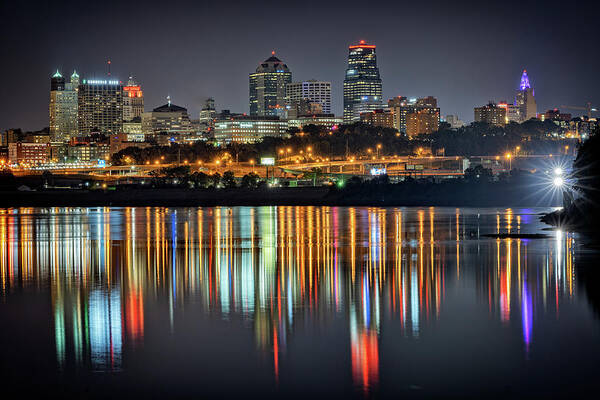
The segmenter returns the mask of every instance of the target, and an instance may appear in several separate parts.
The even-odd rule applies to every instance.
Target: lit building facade
[[[199,114],[199,120],[200,130],[208,132],[214,129],[214,124],[216,117],[217,113],[215,107],[215,102],[213,98],[207,98]]]
[[[141,117],[141,116],[144,111],[144,101],[143,92],[140,85],[136,84],[130,76],[127,86],[123,86],[123,121],[130,121],[137,117]]]
[[[360,121],[360,114],[382,108],[382,83],[377,65],[376,54],[376,45],[366,45],[364,40],[357,45],[353,45],[349,46],[348,62],[343,87],[343,117],[344,123],[351,123]]]
[[[360,113],[361,122],[375,126],[387,128],[394,128],[394,121],[393,114],[388,110],[379,109],[370,112]]]
[[[83,134],[89,134],[95,132],[106,134],[118,133],[122,131],[123,119],[123,85],[117,80],[109,80],[99,79],[87,80],[85,78],[79,86],[78,95],[78,124],[79,132]]]
[[[511,122],[519,123],[522,122],[520,108],[516,105],[508,103],[503,101],[503,102],[498,103],[498,107],[505,108],[506,110],[506,119],[505,121],[507,124]]]
[[[67,141],[73,136],[78,135],[78,123],[77,119],[78,113],[78,98],[79,76],[75,71],[72,75],[70,83],[66,83],[65,79],[57,70],[51,79],[51,85],[49,111],[49,121],[50,133],[54,140],[63,141]]]
[[[69,146],[67,152],[68,159],[72,161],[79,162],[96,162],[100,160],[108,160],[110,157],[110,146],[105,143],[87,143],[85,144],[78,144]]]
[[[273,51],[272,56],[266,60],[257,67],[255,72],[249,75],[249,94],[250,116],[284,116],[287,102],[286,93],[286,87],[292,80],[292,74],[287,65],[275,56]]]
[[[122,133],[126,135],[127,141],[142,142],[145,140],[145,136],[143,132],[141,118],[137,117],[131,121],[123,123],[123,129]]]
[[[474,122],[482,122],[494,125],[500,126],[504,126],[506,123],[506,107],[501,107],[494,103],[490,102],[490,103],[484,106],[474,108]]]
[[[288,120],[288,128],[301,128],[307,125],[313,125],[326,127],[328,129],[333,129],[343,123],[343,118],[336,117],[332,114],[314,114],[310,115],[300,116],[296,118]]]
[[[524,70],[522,74],[518,92],[517,90],[515,105],[519,108],[520,116],[520,122],[526,121],[533,118],[537,118],[537,107],[534,90],[531,86],[526,70]]]
[[[221,143],[254,143],[262,141],[264,137],[281,137],[287,135],[288,122],[277,117],[236,116],[226,119],[215,121],[214,139]]]
[[[156,108],[151,112],[147,112],[142,115],[142,131],[146,137],[155,138],[160,134],[173,135],[190,135],[194,133],[192,125],[186,108],[174,105],[169,100],[168,103],[160,107]]]
[[[309,81],[298,82],[294,82],[287,85],[287,97],[290,105],[293,109],[295,105],[307,100],[310,103],[315,103],[320,105],[322,114],[331,114],[331,82],[327,82],[314,80],[307,80]]]
[[[417,114],[412,116],[411,132],[413,135],[423,133],[430,133],[439,130],[440,113],[440,109],[437,105],[437,99],[432,96],[416,99],[408,99],[402,95],[388,100],[388,107],[393,114],[394,128],[403,133],[408,133],[408,122],[410,114]]]
[[[430,134],[437,131],[439,128],[439,109],[429,108],[423,108],[407,114],[406,125],[406,134],[411,138],[423,134]]]
[[[17,142],[8,144],[8,158],[10,164],[28,164],[32,165],[43,164],[49,162],[51,152],[49,143],[37,143]]]
[[[451,129],[456,129],[460,128],[464,126],[464,122],[457,116],[459,115],[447,115],[445,118],[445,122],[449,124]]]

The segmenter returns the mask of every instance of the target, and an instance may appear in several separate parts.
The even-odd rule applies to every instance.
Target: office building
[[[262,141],[266,137],[282,137],[287,135],[288,122],[277,117],[238,116],[215,121],[214,139],[221,143],[254,143]]]
[[[456,115],[447,115],[445,118],[445,122],[449,124],[451,129],[457,129],[462,127],[465,125],[463,121]]]
[[[110,148],[110,155],[114,154],[126,148],[133,147],[142,149],[150,147],[153,145],[152,143],[136,140],[135,135],[133,138],[131,134],[125,133],[121,133],[119,134],[115,134],[110,136],[109,144]]]
[[[413,115],[412,128],[411,134],[430,133],[439,130],[440,113],[440,109],[437,105],[437,99],[431,95],[423,98],[413,99],[408,99],[402,95],[388,100],[388,106],[393,116],[394,124],[394,128],[403,133],[408,133],[408,119],[410,114],[420,114],[418,115]]]
[[[78,95],[78,129],[81,134],[90,134],[96,132],[108,135],[121,132],[123,123],[123,86],[118,80],[92,79],[84,79],[79,86]]]
[[[439,128],[439,109],[435,108],[427,107],[418,109],[413,112],[407,114],[406,119],[406,133],[409,138],[412,138],[418,135],[425,134],[430,134],[437,131]]]
[[[516,95],[515,105],[519,108],[520,116],[520,122],[526,121],[533,118],[537,118],[537,106],[535,98],[534,90],[531,86],[526,70],[524,70],[521,77],[519,88]]]
[[[494,125],[503,126],[506,124],[506,108],[500,107],[495,103],[491,102],[483,107],[474,107],[474,118],[475,122],[482,122]]]
[[[48,163],[51,154],[50,149],[50,143],[37,143],[17,142],[8,144],[8,158],[10,164],[22,164],[35,165]]]
[[[90,163],[91,162],[106,161],[110,159],[110,146],[106,143],[87,143],[83,144],[77,144],[68,146],[67,151],[67,156],[70,161]]]
[[[143,92],[140,85],[136,84],[136,82],[130,76],[127,86],[123,86],[123,121],[130,121],[137,117],[141,117],[141,116],[144,111],[144,101]]]
[[[143,132],[142,126],[141,117],[135,117],[133,120],[123,123],[123,128],[122,133],[126,136],[126,140],[132,142],[141,142],[145,141],[145,136]]]
[[[334,114],[313,114],[309,115],[298,116],[298,118],[288,119],[288,128],[301,128],[308,125],[313,125],[326,127],[328,129],[334,129],[343,123],[343,119],[335,116]]]
[[[376,54],[376,45],[367,45],[363,39],[358,45],[353,45],[349,46],[348,62],[343,87],[343,115],[344,123],[351,123],[360,121],[360,114],[382,108],[382,83],[377,65]]]
[[[215,107],[215,102],[213,98],[207,98],[199,114],[199,128],[201,131],[208,132],[212,131],[214,128],[214,124],[217,114]]]
[[[150,138],[157,139],[158,135],[190,135],[194,133],[192,125],[186,108],[171,104],[170,97],[168,103],[160,107],[155,108],[152,112],[147,112],[142,115],[142,130],[146,138]]]
[[[78,113],[78,99],[79,75],[75,72],[72,74],[70,82],[66,83],[64,78],[57,69],[51,80],[51,85],[49,109],[49,123],[50,133],[53,139],[59,141],[67,141],[73,136],[78,135],[78,123],[77,119]]]
[[[285,116],[286,106],[287,102],[286,95],[286,87],[292,80],[292,74],[287,65],[277,58],[273,52],[271,57],[267,59],[257,67],[254,73],[249,74],[249,90],[250,116]]]
[[[360,113],[361,122],[375,126],[379,127],[390,128],[394,129],[394,121],[393,114],[389,110],[377,109],[377,110],[366,112]]]
[[[295,119],[299,117],[320,114],[324,114],[322,107],[320,103],[313,102],[308,99],[301,99],[290,102],[287,108],[287,119]]]
[[[312,105],[313,111],[316,104],[320,106],[320,110],[319,114],[331,114],[331,83],[314,80],[299,82],[294,82],[287,85],[287,96],[289,104],[288,113],[288,118],[294,118],[301,115],[306,115],[312,113],[300,114],[298,113],[304,111],[303,104],[307,104]],[[315,114],[318,112],[311,112]]]
[[[505,101],[504,101],[497,103],[498,107],[504,108],[506,111],[506,116],[505,123],[507,124],[511,122],[519,123],[522,122],[521,117],[521,112],[519,107],[513,104],[508,103]]]

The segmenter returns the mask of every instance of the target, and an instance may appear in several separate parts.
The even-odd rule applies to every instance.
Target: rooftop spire
[[[522,91],[531,88],[531,87],[527,73],[528,72],[524,69],[521,77],[520,84],[520,90]]]
[[[57,68],[55,75],[54,73],[53,78],[62,78],[62,76]]]

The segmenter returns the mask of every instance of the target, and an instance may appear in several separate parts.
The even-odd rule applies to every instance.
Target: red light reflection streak
[[[273,340],[274,362],[274,370],[276,383],[278,383],[279,377],[279,359],[278,361],[279,353],[278,336],[276,327],[274,324],[273,329]]]
[[[379,373],[378,341],[376,332],[363,328],[359,328],[362,332],[358,333],[355,341],[352,345],[352,364],[353,380],[361,385],[365,395],[370,388],[378,383]]]

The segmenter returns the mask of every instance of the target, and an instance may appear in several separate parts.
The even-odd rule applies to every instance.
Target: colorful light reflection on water
[[[560,232],[551,240],[490,239],[480,236],[488,232],[536,232],[540,227],[532,211],[420,208],[241,207],[237,208],[71,208],[3,210],[0,214],[0,295],[8,308],[14,295],[33,292],[48,295],[52,331],[36,333],[42,337],[53,336],[56,370],[65,375],[74,369],[125,374],[136,359],[158,347],[157,339],[146,340],[163,328],[156,320],[167,322],[169,346],[175,346],[198,313],[218,319],[232,328],[230,335],[253,335],[255,344],[248,352],[258,354],[257,368],[270,374],[275,390],[282,390],[292,380],[298,359],[311,357],[310,346],[306,347],[307,330],[344,332],[338,339],[346,349],[336,367],[348,371],[355,394],[368,395],[390,389],[390,365],[397,362],[398,349],[445,338],[436,336],[450,316],[469,324],[469,314],[478,309],[477,323],[491,325],[512,341],[517,327],[521,349],[516,358],[528,360],[536,350],[536,338],[543,336],[540,320],[559,319],[561,307],[575,303],[574,235]],[[223,354],[223,358],[234,361],[245,354]],[[456,310],[459,303],[469,303],[462,316]],[[217,341],[228,341],[227,337],[212,337]],[[320,358],[316,348],[312,357]]]

